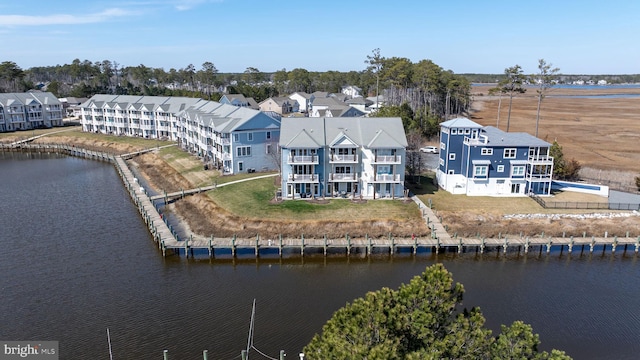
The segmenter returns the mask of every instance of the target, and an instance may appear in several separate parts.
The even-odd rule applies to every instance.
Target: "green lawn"
[[[582,209],[578,210],[566,209],[545,209],[529,197],[500,197],[478,196],[454,195],[437,187],[433,182],[435,174],[431,173],[422,177],[421,185],[418,187],[412,185],[412,192],[417,195],[427,205],[431,199],[434,209],[439,211],[470,212],[478,213],[489,212],[505,214],[553,213],[586,213],[593,212],[593,210]],[[576,193],[560,193],[546,201],[565,201],[594,202],[598,201],[595,195],[582,194]]]
[[[419,216],[419,211],[415,203],[407,203],[397,200],[380,200],[357,204],[345,199],[337,199],[331,200],[326,204],[318,204],[302,200],[289,200],[278,203],[270,202],[275,196],[276,187],[273,178],[266,178],[225,186],[209,192],[210,196],[221,206],[233,213],[244,217],[283,220],[341,220],[404,219]]]

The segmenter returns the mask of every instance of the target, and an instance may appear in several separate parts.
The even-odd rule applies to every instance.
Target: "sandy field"
[[[605,89],[585,90],[553,88],[543,100],[540,115],[538,137],[551,143],[555,140],[562,146],[566,159],[575,158],[585,167],[605,171],[615,170],[640,174],[640,89]],[[474,86],[471,93],[473,97],[471,119],[482,125],[498,126],[501,130],[506,130],[509,107],[509,96],[503,96],[500,113],[500,120],[498,125],[498,112],[499,96],[488,96],[488,90],[493,86]],[[535,135],[537,96],[535,88],[529,88],[526,93],[514,96],[509,124],[511,132],[527,132]],[[639,95],[634,98],[597,98],[565,97],[569,95],[612,95],[615,94]]]

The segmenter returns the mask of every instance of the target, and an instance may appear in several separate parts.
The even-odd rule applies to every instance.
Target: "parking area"
[[[439,154],[425,153],[421,153],[422,160],[424,165],[426,169],[435,170],[433,171],[437,170],[439,161]]]

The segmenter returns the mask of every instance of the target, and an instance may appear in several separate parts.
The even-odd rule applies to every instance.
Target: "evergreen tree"
[[[510,327],[502,326],[502,333],[493,338],[491,330],[484,328],[485,320],[479,309],[459,311],[464,291],[463,285],[454,282],[451,274],[440,264],[434,264],[397,290],[386,288],[372,292],[338,310],[324,326],[321,334],[317,334],[303,350],[307,359],[498,359],[571,359],[562,352],[554,350],[551,354],[538,351],[539,339],[529,326],[517,320]]]

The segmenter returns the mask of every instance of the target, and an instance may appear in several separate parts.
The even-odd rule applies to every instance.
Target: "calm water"
[[[246,345],[252,300],[257,299],[254,346],[274,358],[282,348],[293,359],[336,309],[367,291],[385,286],[396,287],[436,261],[441,261],[466,288],[464,306],[480,306],[488,320],[487,325],[495,330],[518,319],[531,323],[542,340],[542,349],[560,348],[578,359],[635,359],[640,351],[640,264],[632,251],[626,254],[560,255],[501,256],[495,253],[482,256],[471,254],[433,257],[429,255],[369,261],[337,259],[213,263],[208,260],[187,261],[179,258],[162,258],[122,186],[113,167],[105,163],[66,157],[39,158],[33,155],[0,153],[0,239],[4,253],[0,260],[0,340],[59,340],[62,359],[109,359],[106,327],[110,328],[114,359],[158,359],[167,348],[171,359],[202,359],[202,349],[208,349],[212,359],[235,359]]]

